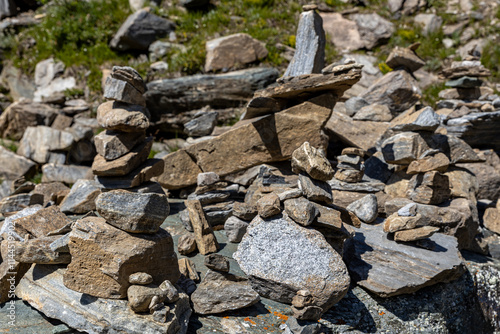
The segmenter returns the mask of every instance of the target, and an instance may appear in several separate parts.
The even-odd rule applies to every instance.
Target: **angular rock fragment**
[[[285,211],[289,217],[297,223],[303,226],[309,226],[319,214],[319,210],[310,202],[306,199],[302,197],[298,197],[300,198],[289,199],[284,202]]]
[[[429,148],[428,145],[422,137],[418,133],[408,132],[403,132],[389,138],[382,143],[382,151],[384,159],[387,163],[398,164],[408,164],[417,159]]]
[[[71,262],[71,256],[69,253],[55,252],[50,249],[50,244],[58,238],[56,235],[51,237],[42,237],[34,239],[29,239],[22,242],[13,242],[9,243],[14,247],[13,259],[18,262],[23,263],[52,264],[67,264]]]
[[[265,219],[271,217],[280,213],[281,211],[281,206],[280,201],[278,195],[274,193],[269,194],[265,195],[257,201],[257,205],[259,216]]]
[[[414,241],[418,240],[425,239],[431,236],[435,233],[439,231],[439,227],[425,226],[423,227],[413,229],[395,232],[394,237],[394,241],[407,242]]]
[[[196,269],[195,265],[192,260],[191,260],[187,258],[181,258],[183,259],[179,259],[178,264],[179,262],[179,269],[181,274],[190,279],[197,282],[201,279],[200,278]]]
[[[49,232],[59,229],[71,223],[71,220],[64,215],[57,206],[52,206],[38,210],[34,213],[14,220],[14,229],[19,235],[23,236],[29,235],[30,237],[39,238],[47,236]]]
[[[211,253],[217,252],[219,248],[219,245],[211,227],[208,222],[202,207],[200,201],[196,200],[186,200],[185,204],[189,213],[189,217],[192,224],[196,241],[197,247],[201,255],[205,255]]]
[[[292,157],[291,161],[292,167],[292,171],[298,174],[301,172],[305,172],[315,179],[323,181],[329,181],[333,176],[334,172],[329,162],[321,151],[311,146],[308,142],[303,142],[305,143],[292,153]]]
[[[390,233],[405,230],[409,230],[428,225],[429,222],[423,219],[422,215],[417,213],[413,216],[400,216],[399,211],[390,215],[385,221],[383,227],[384,232]]]
[[[131,274],[128,279],[130,284],[143,285],[147,285],[152,283],[153,281],[153,277],[147,273],[141,272],[136,272],[138,273]]]
[[[55,162],[60,162],[57,151],[64,151],[69,149],[74,142],[74,138],[72,134],[65,131],[61,131],[45,126],[38,126],[36,127],[28,127],[24,134],[17,152],[20,155],[40,163]],[[62,162],[63,164],[65,161],[65,157]]]
[[[64,275],[64,285],[70,289],[97,297],[117,299],[125,297],[130,284],[128,280],[130,275],[139,271],[149,273],[153,278],[153,283],[158,284],[166,280],[176,282],[180,275],[178,267],[177,257],[173,248],[173,241],[171,235],[161,228],[156,234],[130,234],[107,224],[103,218],[93,217],[88,217],[78,220],[70,235],[70,241],[69,245],[72,261]]]
[[[196,290],[191,296],[195,312],[199,314],[216,314],[231,310],[235,310],[250,306],[256,303],[260,300],[259,294],[253,290],[247,279],[238,276],[216,272],[209,270]]]
[[[347,270],[338,253],[334,251],[319,232],[301,227],[286,217],[263,221],[260,217],[253,220],[237,251],[233,256],[237,261],[241,268],[250,278],[253,287],[261,296],[285,303],[291,303],[298,290],[309,290],[314,300],[314,305],[320,307],[325,311],[342,298],[347,292],[350,280]]]
[[[137,187],[144,183],[149,182],[152,178],[161,174],[163,170],[164,166],[163,160],[159,159],[147,159],[146,162],[128,174],[124,176],[116,177],[96,176],[96,182],[101,186],[107,189],[127,189]]]
[[[0,145],[0,161],[2,161],[2,164],[0,164],[0,178],[7,180],[11,180],[16,179],[23,176],[30,177],[34,174],[36,168],[36,164],[32,161],[21,156],[7,149]]]
[[[427,107],[418,112],[417,118],[411,122],[396,125],[392,127],[393,130],[398,131],[423,131],[434,132],[440,124],[441,122],[439,115],[437,115],[431,107]]]
[[[346,252],[346,262],[353,277],[359,285],[381,297],[388,297],[412,293],[424,287],[443,282],[449,282],[458,278],[464,273],[462,258],[457,248],[457,240],[453,237],[438,233],[430,237],[433,246],[431,250],[398,243],[386,238],[380,225],[362,225],[360,229],[355,229],[355,235],[349,242],[349,246]]]
[[[96,200],[96,208],[99,214],[110,224],[118,228],[131,233],[156,233],[170,212],[167,196],[153,193],[137,193],[121,190],[113,190],[99,195]]]
[[[127,290],[127,298],[129,302],[129,306],[134,312],[139,313],[145,312],[149,311],[152,300],[155,299],[157,303],[164,303],[169,304],[175,302],[180,298],[177,292],[176,297],[170,300],[169,295],[169,291],[162,289],[162,285],[158,286],[153,284],[149,284],[147,285],[131,285]]]
[[[371,105],[365,106],[356,112],[353,118],[354,120],[365,121],[384,122],[388,122],[392,120],[393,116],[390,111],[388,107],[384,105],[373,104]]]
[[[371,223],[377,218],[378,212],[378,207],[377,198],[374,194],[369,194],[358,200],[350,204],[346,209],[349,211],[354,213],[361,220],[366,223]]]
[[[305,196],[309,200],[317,202],[324,202],[330,205],[333,201],[331,188],[329,184],[323,181],[316,180],[312,179],[307,176],[300,174],[298,184],[299,188]]]
[[[214,111],[215,112],[200,112],[196,114],[194,119],[184,124],[184,131],[188,136],[197,137],[207,136],[211,134],[217,123],[218,116],[218,112]]]
[[[409,174],[425,173],[432,171],[445,172],[448,168],[450,161],[444,153],[437,153],[436,155],[430,156],[425,157],[425,158],[412,161],[408,167],[407,172]]]
[[[205,266],[210,269],[215,271],[222,272],[229,272],[229,266],[230,266],[229,262],[227,258],[219,254],[210,254],[206,256],[205,255],[204,264]]]
[[[149,113],[146,108],[139,105],[131,105],[114,101],[108,101],[100,105],[97,110],[97,121],[105,129],[110,130],[128,132],[142,132],[149,127]]]
[[[403,48],[396,46],[391,52],[386,60],[386,64],[393,69],[403,68],[412,73],[416,71],[425,65],[425,61],[420,58],[415,52],[415,51],[409,48]]]
[[[125,81],[119,80],[109,76],[106,80],[104,87],[104,93],[103,95],[106,99],[129,104],[135,105],[145,106],[146,101],[141,92],[137,90],[134,86]]]
[[[117,132],[109,130],[100,133],[94,137],[94,141],[96,148],[97,153],[103,157],[107,160],[113,160],[118,158],[130,152],[139,142],[143,142],[145,138],[145,134],[141,132]]]
[[[447,175],[434,171],[423,174],[418,174],[413,176],[408,185],[407,196],[410,199],[416,202],[424,204],[439,204],[445,201],[449,198],[451,193],[450,188],[450,181]]]
[[[249,224],[248,222],[244,221],[239,218],[235,216],[231,216],[225,221],[224,226],[224,231],[227,237],[229,242],[234,243],[239,243],[245,234]]]
[[[233,205],[233,215],[236,217],[241,219],[245,221],[251,221],[258,213],[258,212],[257,208],[253,206],[246,203],[236,202]]]
[[[61,211],[65,213],[70,213],[83,214],[96,209],[95,200],[101,192],[101,188],[99,184],[92,180],[78,180],[72,187],[70,193],[68,194],[60,205]]]
[[[49,163],[42,166],[42,182],[63,182],[67,184],[72,184],[76,183],[79,179],[87,179],[91,178],[92,174],[91,170],[88,166],[68,165],[64,165]]]
[[[500,200],[497,204],[496,208],[487,208],[484,214],[483,219],[483,223],[486,228],[495,233],[500,234],[500,204],[499,206]]]
[[[178,252],[182,255],[187,255],[193,253],[197,248],[196,240],[194,236],[191,234],[185,234],[181,236],[180,236],[178,240]]]
[[[6,214],[16,212],[21,210],[27,207],[38,204],[43,204],[43,196],[39,194],[16,194],[18,195],[13,195],[3,198],[0,202],[0,214]]]

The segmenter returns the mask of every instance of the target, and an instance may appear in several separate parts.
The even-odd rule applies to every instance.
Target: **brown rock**
[[[259,216],[265,219],[278,214],[281,212],[281,207],[279,197],[276,193],[271,193],[265,195],[257,201],[257,205]]]
[[[442,153],[438,153],[435,155],[426,157],[422,159],[412,161],[408,167],[407,172],[408,174],[412,174],[423,173],[431,171],[446,172],[450,163],[450,162],[446,155]]]
[[[235,202],[233,205],[233,215],[243,220],[247,221],[251,221],[258,213],[258,212],[257,208],[253,206],[246,203],[239,202]]]
[[[366,153],[364,150],[356,147],[347,147],[342,150],[341,155],[353,155],[361,157],[363,157]]]
[[[428,172],[424,174],[418,174],[413,176],[408,185],[407,195],[406,197],[418,203],[438,205],[450,198],[450,182],[448,176],[434,171],[432,172]]]
[[[44,125],[49,126],[55,118],[57,114],[57,110],[49,105],[41,103],[21,102],[17,102],[10,105],[0,116],[0,137],[16,140],[20,140],[28,127],[35,127],[39,125]]]
[[[262,163],[287,160],[298,147],[308,140],[313,147],[324,147],[325,143],[320,131],[331,113],[331,106],[335,101],[334,96],[323,96],[313,101],[309,101],[275,114],[252,121],[250,124],[242,125],[212,139],[195,144],[164,157],[165,165],[164,173],[158,178],[158,182],[167,188],[171,187],[176,189],[196,184],[196,176],[203,171],[211,171],[217,173],[221,177]],[[321,99],[328,102],[328,108],[318,104]],[[172,169],[171,165],[178,168]],[[245,138],[244,142],[240,138]]]
[[[425,65],[425,61],[420,58],[415,52],[415,51],[408,48],[403,48],[396,46],[391,52],[386,60],[386,64],[393,69],[404,68],[410,71],[410,72],[414,72]]]
[[[149,137],[146,141],[138,145],[130,152],[114,160],[107,161],[103,156],[99,155],[96,156],[92,165],[92,170],[95,175],[102,176],[122,176],[127,174],[138,167],[145,162],[149,155],[153,142],[153,138]]]
[[[147,273],[141,272],[136,272],[138,273],[131,274],[128,279],[130,284],[144,285],[151,284],[153,281],[153,277]]]
[[[206,256],[204,260],[204,264],[206,267],[215,271],[224,272],[229,272],[230,266],[228,259],[224,256],[219,254],[210,254]]]
[[[118,299],[125,297],[130,284],[128,280],[130,275],[139,271],[152,275],[154,284],[159,284],[166,280],[176,282],[180,276],[177,258],[173,248],[173,241],[171,235],[161,228],[157,234],[130,234],[107,224],[104,219],[96,217],[87,217],[77,221],[70,235],[69,245],[72,261],[64,275],[64,285],[71,289],[97,297]]]
[[[200,276],[199,276],[194,263],[193,262],[193,261],[187,258],[183,258],[178,260],[180,273],[186,277],[196,282],[200,281]]]
[[[67,264],[71,262],[71,256],[69,253],[57,252],[51,250],[50,245],[61,236],[52,236],[50,237],[42,237],[34,239],[29,239],[22,242],[11,241],[9,245],[14,245],[14,250],[13,259],[21,263],[53,264]]]
[[[219,245],[211,227],[208,222],[202,207],[200,201],[196,200],[186,200],[185,204],[188,211],[190,220],[192,224],[196,241],[197,246],[200,254],[205,255],[211,253],[217,252],[219,248]]]
[[[397,212],[388,217],[385,221],[383,227],[384,232],[390,233],[405,230],[410,230],[419,227],[427,225],[427,223],[420,214],[416,214],[416,216],[402,216],[404,217],[399,216]]]
[[[479,187],[478,182],[476,176],[469,171],[464,169],[454,167],[450,169],[444,174],[448,179],[450,191],[450,195],[453,197],[458,197],[470,199],[475,201]]]
[[[55,206],[50,206],[50,207],[41,209],[34,214],[14,220],[15,232],[22,236],[28,234],[32,237],[38,238],[45,237],[50,232],[56,230],[65,226],[72,222],[65,214],[60,211],[59,207]]]
[[[97,183],[98,183],[105,188],[110,189],[118,189],[120,188],[127,189],[139,186],[140,185],[151,180],[152,178],[161,174],[164,168],[164,164],[163,160],[159,159],[148,159],[145,163],[134,170],[128,174],[124,176],[119,177],[115,177],[97,176],[96,179]]]
[[[103,157],[107,160],[113,160],[118,158],[126,154],[132,150],[137,144],[145,140],[145,133],[141,132],[117,132],[108,130],[100,133],[94,137],[94,141],[97,153]]]
[[[59,196],[64,192],[69,193],[70,189],[65,185],[61,182],[51,182],[47,183],[36,184],[35,189],[34,188],[33,193],[42,194],[44,197],[44,206],[50,201],[54,201],[56,204],[60,204],[62,200]]]
[[[364,173],[364,171],[357,170],[351,169],[340,169],[335,172],[335,173],[334,177],[339,180],[345,182],[352,183],[356,183],[361,181],[363,177]]]
[[[215,71],[225,69],[226,70],[257,61],[266,57],[268,53],[265,44],[253,38],[249,35],[244,33],[240,33],[222,37],[212,40],[206,42],[206,52],[205,72]]]
[[[197,249],[196,239],[195,239],[194,235],[190,234],[185,234],[181,236],[180,236],[178,240],[178,244],[177,249],[178,247],[178,252],[182,255],[187,255],[192,253],[196,251]]]
[[[291,161],[292,171],[298,174],[301,172],[305,172],[315,179],[323,181],[329,181],[333,176],[334,172],[330,163],[321,151],[311,146],[307,141],[293,152]]]
[[[145,130],[149,127],[149,113],[145,107],[134,105],[130,105],[114,101],[109,101],[100,105],[97,110],[97,120],[100,125],[106,129],[127,132],[141,132]]]
[[[382,144],[382,152],[384,156],[384,160],[388,163],[395,164],[410,164],[413,160],[417,160],[429,147],[420,134],[412,132],[404,132],[395,135],[385,140]]]
[[[307,226],[311,224],[319,213],[318,209],[309,201],[303,197],[289,199],[284,202],[284,207],[286,212],[289,217],[297,223],[303,226]]]
[[[498,204],[497,203],[497,208],[487,208],[484,214],[483,219],[483,223],[486,228],[498,234],[500,234],[500,205]]]
[[[394,240],[396,241],[405,242],[414,241],[418,240],[425,239],[431,236],[435,233],[439,231],[439,227],[425,226],[423,227],[413,229],[395,232],[394,236]]]
[[[311,293],[307,290],[299,290],[292,300],[292,305],[297,308],[302,308],[307,306],[314,305],[313,297],[312,297]]]
[[[19,263],[9,256],[8,250],[9,241],[5,240],[1,242],[1,253],[3,261],[0,265],[0,303],[4,303],[15,298],[15,290],[17,285],[22,278],[25,274],[30,268],[32,264],[24,263]]]

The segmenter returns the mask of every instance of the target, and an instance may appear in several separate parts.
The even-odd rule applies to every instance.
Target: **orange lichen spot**
[[[286,321],[288,320],[288,316],[285,315],[275,311],[272,313],[280,319]]]
[[[267,330],[269,328],[267,327],[263,327],[264,330]]]
[[[254,321],[247,317],[243,320],[247,322],[248,322],[253,325],[255,326],[256,324]]]
[[[224,316],[223,318],[225,319],[229,319],[229,316]]]
[[[382,311],[383,312],[379,312],[379,315],[384,315],[386,313]]]

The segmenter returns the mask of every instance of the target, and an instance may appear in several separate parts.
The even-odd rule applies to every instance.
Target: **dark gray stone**
[[[437,129],[441,122],[439,115],[437,115],[431,107],[426,107],[419,115],[416,120],[410,123],[406,124],[402,124],[392,127],[393,130],[400,131],[426,131],[433,132]]]
[[[153,193],[135,193],[122,190],[113,190],[99,195],[96,200],[96,208],[99,213],[109,224],[131,233],[156,233],[170,212],[167,196]]]
[[[218,254],[210,254],[206,256],[205,257],[204,264],[206,267],[215,271],[224,272],[229,272],[230,266],[228,259],[222,255]]]
[[[284,205],[285,211],[289,217],[302,226],[306,226],[310,225],[319,214],[318,209],[309,201],[302,197],[298,197],[300,198],[296,198],[285,200]]]
[[[141,132],[119,132],[108,130],[100,133],[94,137],[94,141],[97,153],[104,157],[107,160],[113,160],[118,158],[128,153],[140,142],[145,141],[145,133]]]
[[[346,209],[354,214],[365,223],[372,223],[377,218],[378,214],[378,210],[377,197],[373,194],[369,194],[356,201],[351,203]]]
[[[146,51],[151,43],[160,38],[165,36],[170,32],[174,30],[175,24],[170,21],[157,16],[144,9],[142,9],[129,16],[114,36],[110,43],[110,47],[119,51],[136,50]]]
[[[27,207],[38,204],[43,204],[43,195],[39,194],[16,194],[18,195],[13,195],[3,198],[0,202],[0,214],[4,214],[18,211],[22,210]]]
[[[226,311],[235,310],[250,306],[258,302],[260,299],[259,295],[253,290],[247,279],[235,275],[220,273],[209,270],[196,290],[191,296],[195,312],[199,314],[214,314],[221,313]]]
[[[210,112],[200,112],[196,114],[194,119],[184,124],[184,131],[188,136],[197,137],[207,136],[211,134],[217,123],[218,113],[219,112],[214,111]]]
[[[498,129],[500,122],[500,111],[493,112],[472,113],[459,118],[448,120],[445,127],[449,135],[453,135],[463,140],[468,144],[474,147],[483,148],[492,148],[497,151],[500,150],[500,138],[498,135]]]
[[[301,174],[299,176],[298,185],[302,192],[308,200],[315,201],[324,202],[328,204],[332,203],[333,200],[331,187],[328,183],[323,181],[315,180],[305,175]]]
[[[284,77],[301,75],[315,73],[320,73],[324,66],[325,50],[326,39],[323,27],[323,21],[320,15],[314,11],[308,11],[301,13],[296,34],[296,48],[294,56],[287,68],[285,72]]]
[[[96,209],[95,200],[101,192],[101,186],[96,182],[92,180],[78,180],[72,187],[70,193],[66,196],[64,200],[60,206],[62,212],[67,213],[72,213],[83,214]]]
[[[103,96],[107,99],[130,104],[134,105],[138,105],[145,106],[145,99],[141,93],[128,82],[116,79],[110,76],[108,76],[105,83]]]

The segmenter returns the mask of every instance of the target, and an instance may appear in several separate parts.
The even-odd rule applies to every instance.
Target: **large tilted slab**
[[[90,333],[122,334],[126,333],[145,334],[165,333],[172,334],[184,334],[187,330],[187,326],[191,313],[189,298],[186,294],[180,294],[180,300],[173,305],[169,305],[171,314],[167,323],[155,322],[150,314],[139,315],[131,311],[126,300],[117,300],[97,298],[66,288],[63,283],[64,269],[54,265],[35,265],[27,273],[16,288],[16,295],[50,318],[57,319],[78,330]]]
[[[383,232],[381,225],[371,225],[363,224],[359,229],[354,228],[355,236],[350,242],[350,246],[345,253],[346,263],[353,278],[361,286],[382,297],[388,297],[415,292],[423,287],[442,282],[449,282],[458,278],[463,274],[462,258],[457,248],[458,244],[456,238],[439,233],[433,234],[427,244],[433,246],[433,251],[407,244],[398,243],[387,238],[387,233]]]

